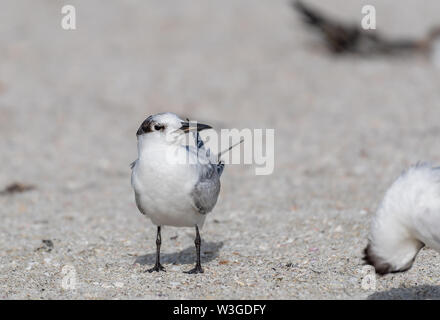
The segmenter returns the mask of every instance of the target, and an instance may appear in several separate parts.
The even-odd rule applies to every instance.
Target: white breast
[[[427,165],[420,165],[410,169],[401,177],[395,182],[388,192],[384,202],[384,212],[390,216],[394,221],[393,225],[401,224],[417,239],[421,241],[429,247],[440,251],[440,169],[434,169]],[[391,233],[393,228],[390,228]]]
[[[197,176],[193,166],[188,165],[187,160],[187,151],[181,146],[158,143],[149,143],[147,148],[141,153],[132,172],[132,184],[137,198],[136,201],[140,211],[150,218],[154,224],[158,225],[183,226],[191,227],[197,225],[202,227],[205,217],[199,213],[195,207],[190,194],[197,180]]]

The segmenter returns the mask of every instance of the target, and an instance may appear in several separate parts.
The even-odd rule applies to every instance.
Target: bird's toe
[[[166,272],[165,268],[160,264],[158,265],[156,265],[152,268],[145,271],[150,273],[154,272],[158,272],[162,271]]]
[[[204,271],[201,266],[196,266],[196,267],[188,271],[186,271],[183,273],[192,274],[204,273]]]

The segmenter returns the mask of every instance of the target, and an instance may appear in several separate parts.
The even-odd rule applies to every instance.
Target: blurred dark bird
[[[354,24],[334,20],[328,17],[317,10],[306,5],[301,1],[297,0],[292,2],[293,7],[302,15],[306,23],[320,32],[326,43],[328,49],[335,54],[343,54],[378,55],[376,54],[389,55],[411,53],[419,53],[433,55],[436,59],[439,55],[440,27],[438,26],[432,29],[427,36],[421,39],[402,39],[392,40],[384,37],[374,30],[365,30]]]

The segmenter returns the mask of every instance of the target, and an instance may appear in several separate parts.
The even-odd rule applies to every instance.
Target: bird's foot
[[[201,266],[202,265],[196,265],[195,268],[192,269],[188,271],[186,271],[183,273],[192,274],[204,273],[204,271]]]
[[[160,264],[157,264],[152,268],[145,271],[150,273],[154,272],[158,272],[162,271],[166,272],[165,268]]]

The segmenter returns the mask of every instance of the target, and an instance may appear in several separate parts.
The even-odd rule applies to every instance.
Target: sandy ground
[[[421,159],[439,163],[440,71],[423,59],[385,59],[335,58],[327,54],[304,28],[285,0],[267,1],[246,0],[142,1],[68,1],[77,7],[77,31],[64,31],[60,26],[62,1],[2,1],[0,36],[0,184],[2,188],[15,181],[35,185],[35,191],[0,197],[0,298],[5,299],[134,299],[211,298],[266,299],[325,299],[440,298],[440,254],[423,248],[410,272],[377,278],[375,287],[361,286],[369,269],[363,269],[361,258],[371,217],[389,184],[409,165]],[[222,191],[217,205],[202,229],[204,274],[192,276],[181,272],[191,268],[195,259],[193,229],[164,228],[162,257],[167,273],[143,273],[154,262],[155,227],[138,212],[130,184],[129,163],[137,157],[135,131],[147,115],[167,110],[212,124],[217,128],[275,128],[275,172],[268,176],[254,176],[254,165],[229,165],[222,178]],[[396,1],[368,1],[377,7],[379,29],[391,35],[420,35],[438,19],[439,1]],[[362,1],[332,1],[319,4],[337,16],[360,22]],[[42,240],[52,240],[53,248],[43,244]]]

